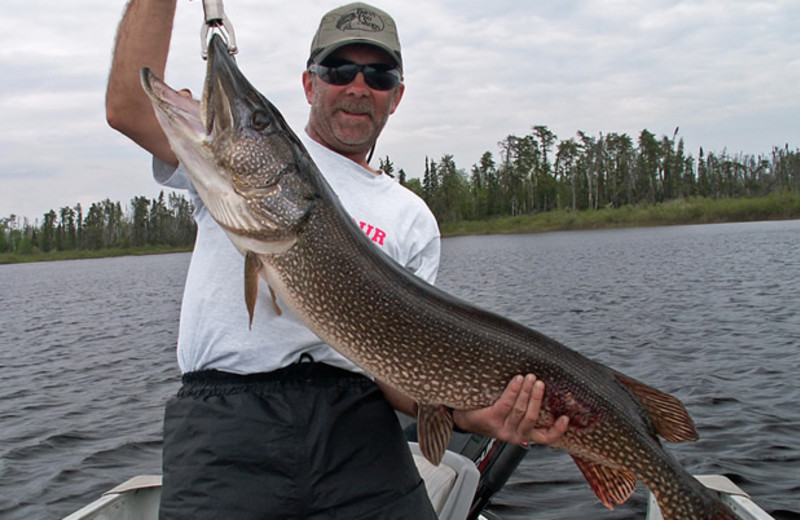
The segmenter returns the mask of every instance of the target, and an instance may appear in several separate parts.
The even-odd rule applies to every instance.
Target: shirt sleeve
[[[440,239],[438,235],[433,237],[415,256],[410,259],[407,268],[414,274],[429,283],[434,285],[438,271],[440,260]]]
[[[193,187],[186,171],[184,167],[180,163],[177,168],[170,165],[153,156],[152,167],[154,179],[160,184],[167,187],[175,189],[193,191]]]

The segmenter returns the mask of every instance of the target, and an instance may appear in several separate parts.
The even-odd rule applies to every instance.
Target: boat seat
[[[442,462],[439,466],[435,466],[423,457],[417,443],[409,442],[409,446],[420,474],[423,479],[432,504],[440,520],[464,520],[469,512],[479,482],[480,474],[473,462],[468,458],[450,451],[445,452]]]

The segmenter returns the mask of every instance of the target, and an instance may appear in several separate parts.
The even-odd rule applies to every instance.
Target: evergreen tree
[[[50,209],[49,212],[45,213],[43,217],[43,221],[41,229],[41,237],[39,246],[42,252],[46,253],[54,249],[56,244],[56,222],[57,216],[54,210]]]
[[[131,199],[132,215],[131,238],[131,243],[133,247],[142,247],[148,243],[149,209],[150,201],[146,197],[138,196]]]

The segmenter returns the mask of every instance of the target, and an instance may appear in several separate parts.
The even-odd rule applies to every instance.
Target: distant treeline
[[[457,167],[453,155],[445,155],[437,161],[426,158],[422,177],[408,179],[402,168],[397,174],[389,156],[379,161],[386,173],[399,176],[401,182],[419,194],[431,208],[440,223],[447,224],[501,217],[538,214],[558,210],[584,211],[656,204],[696,197],[710,199],[756,198],[785,192],[800,193],[800,150],[776,146],[768,156],[706,152],[700,147],[697,159],[687,153],[676,129],[672,136],[658,137],[643,129],[636,140],[626,134],[613,133],[592,137],[579,130],[576,137],[561,141],[545,126],[534,126],[530,134],[523,136],[510,135],[499,142],[499,158],[487,151],[468,173]],[[192,245],[196,232],[192,204],[179,194],[170,194],[166,201],[163,191],[156,200],[134,196],[127,215],[119,203],[107,200],[92,204],[85,214],[80,204],[45,213],[41,222],[32,223],[15,215],[0,218],[0,253],[31,254],[39,252],[138,248],[152,246],[187,247]]]
[[[427,159],[422,177],[407,179],[403,169],[398,173],[401,181],[421,196],[429,205],[441,224],[498,217],[536,214],[558,209],[593,210],[631,205],[648,205],[695,197],[714,199],[760,197],[784,191],[800,192],[800,150],[775,147],[768,156],[706,152],[700,147],[697,159],[687,153],[676,129],[673,135],[659,138],[647,130],[642,130],[636,141],[628,135],[612,133],[593,137],[579,131],[576,137],[561,141],[545,126],[534,126],[529,136],[510,135],[499,143],[499,158],[487,151],[468,173],[457,167],[453,155],[445,155],[438,161]],[[395,167],[387,156],[380,162],[384,170],[393,173]]]
[[[196,233],[196,225],[192,215],[194,208],[182,195],[171,193],[166,200],[163,190],[157,198],[151,199],[138,196],[133,198],[128,212],[123,211],[121,204],[108,199],[92,204],[85,213],[80,203],[72,207],[63,207],[57,212],[52,209],[43,215],[42,223],[31,223],[25,218],[21,220],[15,215],[0,218],[0,252],[24,255],[57,251],[96,251],[106,249],[130,249],[154,246],[189,247],[193,244]]]

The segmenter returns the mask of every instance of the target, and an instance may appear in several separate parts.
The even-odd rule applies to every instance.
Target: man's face
[[[397,87],[387,91],[373,89],[365,83],[363,72],[359,72],[353,81],[345,85],[336,85],[328,84],[316,75],[305,71],[303,79],[307,99],[311,106],[309,121],[309,132],[311,137],[333,150],[345,155],[353,155],[366,154],[377,139],[388,119],[398,106],[404,90],[402,83]],[[382,50],[374,46],[353,44],[339,49],[326,59],[326,63],[332,60],[345,60],[358,64],[393,64],[392,59]]]

